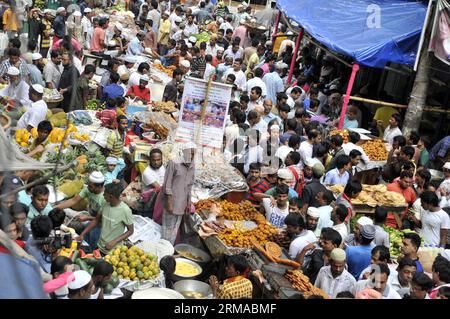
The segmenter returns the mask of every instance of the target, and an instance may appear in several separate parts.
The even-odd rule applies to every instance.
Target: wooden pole
[[[287,83],[288,84],[290,84],[292,79],[294,68],[301,41],[303,37],[304,31],[304,30],[305,29],[301,28],[300,32],[297,37],[294,51],[291,62],[288,76]]]
[[[349,101],[354,82],[357,73],[359,69],[359,65],[355,63],[352,68],[352,72],[348,83],[346,94],[344,98],[344,102],[342,107],[338,128],[342,129]]]

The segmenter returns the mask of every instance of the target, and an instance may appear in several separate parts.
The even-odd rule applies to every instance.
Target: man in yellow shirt
[[[14,38],[18,36],[18,25],[17,18],[16,14],[12,11],[11,7],[8,6],[6,10],[3,15],[3,30],[7,31],[8,38],[10,39]]]
[[[167,52],[167,47],[168,43],[171,24],[168,18],[169,14],[166,12],[164,12],[161,17],[161,22],[160,22],[158,39],[159,49],[159,54],[164,56]]]

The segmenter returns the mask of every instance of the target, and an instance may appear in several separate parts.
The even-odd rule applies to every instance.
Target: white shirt
[[[286,51],[286,47],[289,45],[291,45],[294,50],[295,46],[295,42],[291,41],[293,40],[286,39],[281,42],[278,53],[278,57],[280,57],[282,53]]]
[[[266,85],[261,78],[257,77],[255,77],[247,81],[246,86],[246,90],[248,94],[249,95],[250,95],[252,88],[257,86],[261,88],[262,92],[262,93],[261,97],[265,97],[267,93]]]
[[[450,217],[445,211],[441,210],[437,212],[431,212],[422,208],[421,213],[421,217],[422,229],[420,235],[423,236],[425,245],[434,246],[439,246],[440,242],[440,229],[450,229]]]
[[[382,299],[401,299],[401,296],[394,290],[390,284],[387,284],[385,289],[382,295]],[[355,288],[355,294],[365,289],[366,288],[373,288],[368,280],[361,280],[356,283]]]
[[[308,230],[303,230],[301,234],[294,239],[291,243],[289,247],[289,254],[292,259],[295,259],[299,253],[301,253],[305,247],[309,244],[314,243],[318,240],[317,239],[315,235],[312,231]]]
[[[46,102],[42,100],[38,100],[40,101],[33,102],[26,112],[22,115],[17,124],[18,129],[26,129],[28,125],[36,129],[40,122],[45,120],[47,115],[48,109]]]
[[[342,238],[342,243],[344,243],[348,235],[348,231],[347,227],[345,223],[343,223],[336,225],[332,226],[333,229],[337,231],[338,231]]]
[[[82,32],[83,38],[84,40],[85,39],[84,44],[87,49],[91,48],[90,47],[90,43],[92,39],[93,31],[93,26],[91,21],[85,16],[84,15],[81,21],[82,27]],[[86,37],[84,38],[84,35],[86,32]]]
[[[383,140],[387,141],[388,143],[392,145],[394,137],[402,135],[402,134],[401,130],[397,127],[395,128],[391,128],[390,125],[384,130]]]
[[[165,167],[163,166],[156,170],[149,165],[144,171],[142,175],[142,180],[145,186],[149,186],[150,184],[157,183],[161,186],[163,185],[165,172]]]
[[[191,35],[198,34],[198,27],[194,22],[192,25],[186,24],[186,25],[183,32],[186,37],[189,38]]]
[[[216,70],[210,63],[206,63],[206,66],[203,79],[208,81],[210,76],[215,74]]]
[[[31,102],[29,99],[29,86],[25,81],[21,80],[17,86],[10,84],[2,90],[0,92],[0,96],[4,97],[6,96],[13,100],[19,101],[23,106],[29,106]]]
[[[232,25],[228,22],[226,22],[228,21],[224,22],[220,25],[219,30],[221,29],[224,30],[224,35],[225,35],[227,30],[230,29],[233,31],[233,29]]]
[[[225,135],[227,143],[227,145],[231,145],[234,141],[236,139],[241,135],[240,133],[240,129],[237,124],[232,124],[232,125],[225,128]]]
[[[389,278],[391,279],[390,284],[393,289],[403,298],[406,294],[410,294],[410,285],[409,285],[406,287],[404,287],[400,284],[398,276],[398,272],[395,272],[395,275],[391,277],[390,275]]]
[[[234,68],[229,68],[225,73],[223,77],[224,78],[226,79],[229,74],[231,74],[235,75],[236,79],[234,83],[235,84],[237,85],[238,89],[239,89],[243,91],[245,90],[246,81],[247,83],[245,73],[241,70],[237,71],[239,72],[234,71]]]
[[[279,158],[284,162],[287,156],[290,152],[294,151],[295,150],[287,145],[283,145],[279,147],[275,154],[275,156]]]
[[[213,46],[210,45],[210,43],[207,43],[205,52],[205,56],[207,54],[213,55],[211,56],[216,56],[217,54],[217,52],[219,48],[220,47],[216,44]]]
[[[363,148],[353,143],[349,142],[342,145],[344,151],[346,155],[349,155],[351,151],[355,149],[361,152],[362,154],[361,158],[365,163],[366,164],[370,161],[369,157],[368,157]]]
[[[284,226],[284,221],[285,217],[289,214],[289,205],[287,205],[285,209],[282,210],[275,205],[273,208],[271,205],[271,199],[269,198],[264,198],[262,203],[266,214],[266,218],[269,223],[278,228],[283,228]]]
[[[141,74],[137,72],[132,72],[129,78],[128,84],[128,88],[132,87],[134,85],[139,85],[141,76],[142,76]]]
[[[257,130],[262,134],[266,133],[267,131],[267,122],[266,122],[261,118],[259,122],[252,127],[250,128]]]
[[[314,286],[322,290],[326,293],[332,298],[336,298],[336,295],[341,292],[349,291],[353,291],[355,286],[356,282],[355,278],[345,269],[337,278],[333,278],[331,271],[331,266],[325,266],[320,269],[315,282]]]
[[[310,141],[303,141],[300,145],[299,151],[303,164],[307,164],[306,163],[307,160],[312,158],[313,154],[313,145],[308,142]]]
[[[256,145],[258,146],[249,147],[246,151],[244,155],[245,159],[244,169],[244,173],[248,174],[250,164],[253,163],[257,162],[262,163],[263,161],[263,149],[260,145]]]
[[[333,209],[331,206],[327,205],[319,207],[318,206],[319,218],[319,219],[316,230],[314,232],[316,236],[316,237],[320,237],[321,230],[324,228],[333,226],[333,222],[331,220],[331,213]]]

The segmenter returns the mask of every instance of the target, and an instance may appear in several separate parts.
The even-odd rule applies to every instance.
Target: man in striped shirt
[[[51,9],[45,9],[44,12],[44,17],[41,22],[41,28],[40,37],[41,35],[40,51],[41,55],[45,58],[47,58],[48,52],[50,48],[50,38],[52,30],[52,14],[50,10]]]
[[[249,171],[249,188],[248,195],[247,199],[255,206],[259,206],[261,199],[258,199],[254,194],[263,194],[272,187],[276,186],[277,180],[277,171],[275,170],[268,172],[267,177],[260,178],[261,170],[261,165],[258,163],[251,163]]]
[[[128,124],[128,120],[126,116],[120,115],[117,118],[118,128],[114,131],[110,135],[107,140],[107,144],[106,148],[109,152],[109,156],[111,156],[121,159],[123,156],[123,149],[125,144],[125,140]]]

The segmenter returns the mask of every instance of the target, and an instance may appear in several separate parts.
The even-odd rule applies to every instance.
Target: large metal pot
[[[176,252],[184,258],[188,259],[197,263],[200,265],[204,265],[210,261],[211,259],[210,255],[205,252],[204,251],[193,246],[188,244],[179,244],[174,247],[174,248]]]
[[[190,299],[213,299],[213,293],[212,289],[210,285],[204,282],[196,280],[182,280],[174,283],[174,290],[182,294],[185,298]]]

